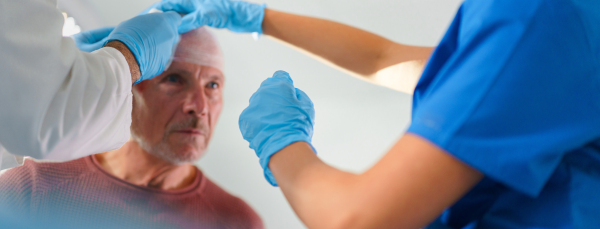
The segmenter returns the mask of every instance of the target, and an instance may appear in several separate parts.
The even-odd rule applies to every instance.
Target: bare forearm
[[[316,157],[307,143],[301,142],[293,143],[272,156],[269,166],[288,201],[303,222],[310,228],[420,228],[432,221],[446,208],[456,201],[482,179],[483,175],[474,169],[459,161],[436,146],[417,136],[407,134],[401,138],[383,158],[369,170],[359,175],[343,172],[325,164]]]
[[[349,217],[347,204],[354,204],[347,197],[349,192],[353,189],[352,186],[358,175],[341,171],[327,165],[320,160],[313,152],[310,146],[304,142],[297,142],[288,146],[272,156],[269,166],[273,173],[281,189],[289,203],[300,218],[309,228],[350,228],[344,225]]]
[[[134,55],[131,52],[126,45],[119,41],[115,40],[109,42],[104,46],[114,48],[121,52],[124,56],[128,64],[130,70],[132,82],[132,84],[139,79],[141,75],[139,66],[136,60]]]
[[[327,20],[279,12],[274,10],[266,9],[263,24],[263,33],[302,49],[346,70],[365,77],[369,77],[381,69],[403,62],[418,60],[425,61],[432,51],[432,47],[419,47],[399,44],[377,35],[350,26]]]

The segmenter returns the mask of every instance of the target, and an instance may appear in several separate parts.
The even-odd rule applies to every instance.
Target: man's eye
[[[208,83],[207,87],[214,89],[215,89],[219,88],[219,84],[215,82],[212,82]]]
[[[180,82],[180,80],[178,76],[174,75],[171,75],[167,76],[167,81],[175,83]]]

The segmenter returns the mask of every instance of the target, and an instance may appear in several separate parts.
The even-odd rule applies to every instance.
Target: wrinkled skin
[[[144,81],[134,86],[133,92],[134,96],[131,128],[134,139],[148,152],[174,164],[188,163],[199,159],[203,154],[207,146],[222,108],[222,88],[224,84],[224,77],[221,71],[216,68],[178,61],[174,61],[166,71],[152,79]]]

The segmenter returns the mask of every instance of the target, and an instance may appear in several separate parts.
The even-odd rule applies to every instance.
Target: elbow
[[[363,206],[357,206],[353,208],[336,208],[337,211],[330,216],[328,220],[326,220],[320,225],[313,228],[342,229],[351,229],[374,228],[418,228],[410,225],[414,225],[411,220],[399,219],[403,217],[391,217],[379,214],[377,210],[373,209],[369,210]]]
[[[326,228],[341,229],[342,229],[364,228],[365,227],[360,227],[358,223],[360,220],[360,215],[356,214],[350,214],[341,216],[337,219],[332,221],[332,225],[329,225],[331,226]]]
[[[365,213],[357,209],[356,210],[345,207],[335,208],[335,211],[329,211],[330,214],[326,214],[329,216],[323,218],[323,220],[319,225],[314,227],[315,228],[340,229],[367,228],[365,222],[369,221]]]

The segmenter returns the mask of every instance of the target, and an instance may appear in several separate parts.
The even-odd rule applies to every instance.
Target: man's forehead
[[[213,34],[204,27],[200,27],[200,28],[193,30],[181,35],[181,39],[177,47],[173,57],[173,61],[182,61],[206,66],[210,66],[222,70],[223,68],[223,56],[216,39]]]
[[[191,76],[196,76],[198,75],[203,78],[208,78],[223,79],[224,81],[224,76],[222,72],[218,69],[214,67],[210,66],[202,65],[180,61],[173,61],[172,65],[167,71],[167,73],[177,73],[182,75]]]

